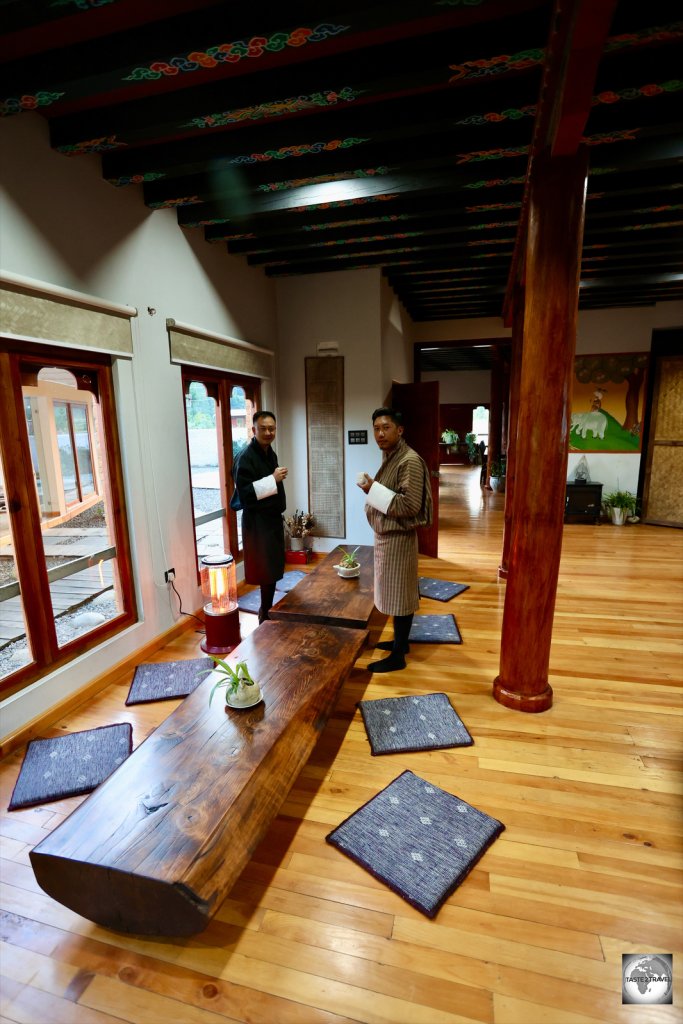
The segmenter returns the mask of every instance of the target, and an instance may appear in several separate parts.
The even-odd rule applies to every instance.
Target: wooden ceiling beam
[[[618,0],[556,0],[549,41],[547,46],[541,90],[538,102],[534,134],[528,161],[526,180],[517,236],[503,309],[504,322],[511,327],[513,316],[513,297],[516,285],[523,281],[530,183],[536,158],[547,149],[552,153],[559,137],[564,148],[564,155],[575,155],[587,121],[599,63]],[[573,150],[568,149],[571,139],[574,146]],[[582,53],[588,64],[582,63]]]

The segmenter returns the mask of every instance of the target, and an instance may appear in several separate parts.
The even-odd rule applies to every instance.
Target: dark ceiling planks
[[[176,209],[179,225],[275,277],[366,267],[379,267],[414,321],[501,315],[523,232],[525,184],[534,149],[547,145],[562,153],[587,146],[590,166],[580,293],[581,308],[647,304],[683,296],[683,81],[683,24],[677,4],[663,0],[409,0],[294,3],[281,10],[260,1],[240,6],[206,0],[4,0],[0,54],[0,109],[6,117],[36,110],[49,123],[51,144],[66,157],[99,153],[104,177],[114,188],[134,188],[150,209]]]

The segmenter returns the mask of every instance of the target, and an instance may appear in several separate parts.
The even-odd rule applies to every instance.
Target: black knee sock
[[[271,584],[262,584],[260,588],[261,596],[261,605],[259,609],[258,617],[260,623],[268,619],[268,613],[272,606],[276,587],[275,583]]]
[[[413,621],[414,614],[403,616],[394,616],[394,639],[393,650],[399,653],[406,654],[409,650],[409,636]]]

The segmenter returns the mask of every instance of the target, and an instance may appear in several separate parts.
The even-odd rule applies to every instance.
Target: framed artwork
[[[645,381],[650,358],[649,352],[577,356],[575,360],[569,445],[569,452],[637,453],[641,451],[641,439],[646,390]]]

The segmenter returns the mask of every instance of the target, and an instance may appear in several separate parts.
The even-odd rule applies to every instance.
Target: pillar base
[[[495,700],[504,706],[514,710],[530,713],[536,713],[546,711],[552,706],[553,696],[552,688],[548,685],[542,692],[535,694],[512,691],[505,687],[498,676],[493,682],[493,695]]]

